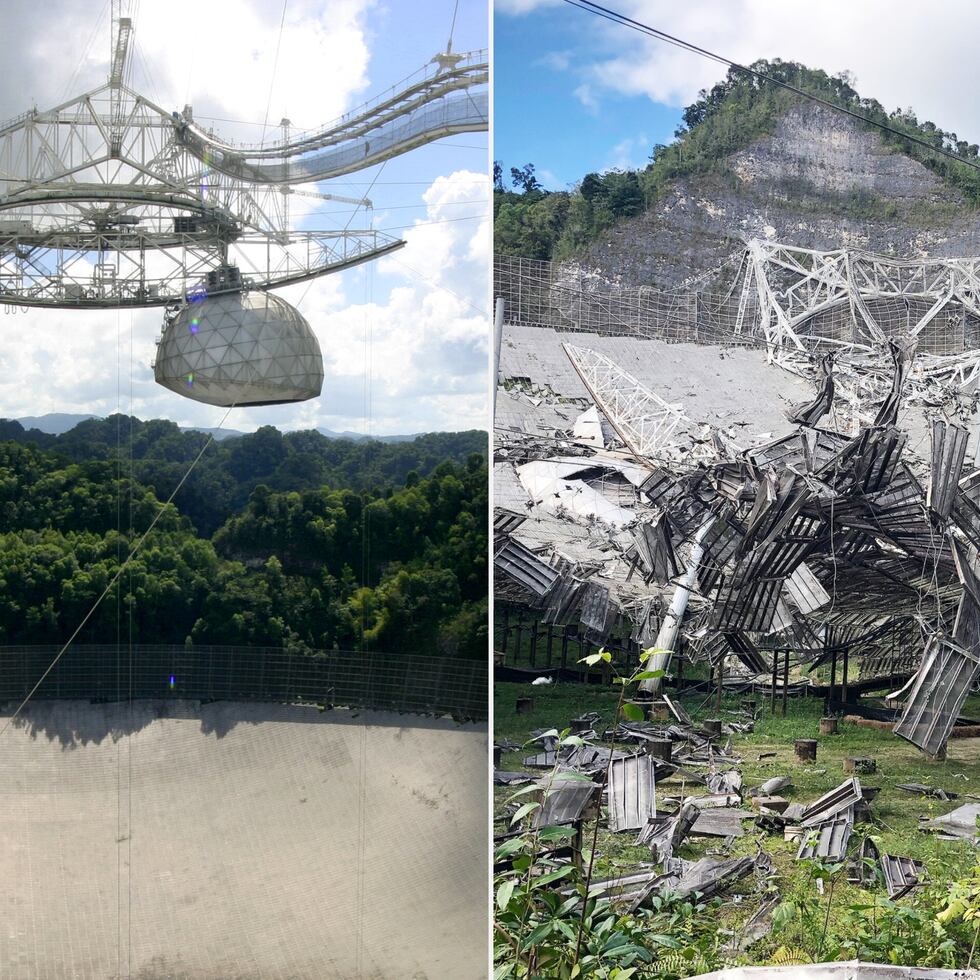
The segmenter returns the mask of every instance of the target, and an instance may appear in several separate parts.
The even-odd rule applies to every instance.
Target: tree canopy
[[[142,423],[121,416],[84,424],[41,447],[8,424],[5,431],[20,440],[0,442],[0,644],[57,643],[68,637],[105,589],[139,537],[161,515],[141,549],[80,634],[79,642],[111,642],[120,637],[148,643],[282,645],[301,650],[374,648],[397,652],[484,657],[487,639],[487,468],[483,451],[485,433],[440,434],[410,443],[337,445],[315,433],[281,434],[271,426],[249,436],[208,447],[196,485],[192,477],[167,508],[161,504],[207,437],[160,421]],[[356,469],[356,459],[368,461],[362,472]],[[208,492],[218,498],[204,506]]]

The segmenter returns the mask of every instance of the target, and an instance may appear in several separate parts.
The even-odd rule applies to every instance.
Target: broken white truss
[[[884,345],[889,332],[868,307],[868,301],[884,299],[914,299],[932,301],[927,311],[902,331],[915,337],[952,302],[980,318],[980,257],[902,259],[851,249],[821,251],[754,239],[749,241],[736,334],[742,333],[747,296],[754,282],[758,298],[759,326],[770,350],[788,345],[803,350],[801,330],[815,315],[834,308],[848,307],[856,328],[868,342],[857,346]]]
[[[595,350],[564,344],[563,348],[590,395],[626,446],[637,455],[653,458],[662,457],[674,433],[691,425],[691,420],[675,406],[666,402],[609,358]]]

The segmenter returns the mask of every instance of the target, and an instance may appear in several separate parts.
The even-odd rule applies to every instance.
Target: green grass
[[[881,787],[872,805],[873,823],[855,828],[852,849],[864,834],[874,836],[882,852],[913,857],[925,861],[935,881],[953,880],[965,874],[976,861],[976,850],[964,843],[943,842],[919,830],[919,816],[939,816],[964,801],[945,802],[916,796],[895,788],[897,783],[918,782],[942,787],[962,795],[970,793],[980,795],[980,739],[951,739],[946,761],[931,761],[908,743],[890,733],[841,722],[839,735],[820,736],[817,729],[824,702],[816,699],[790,699],[788,716],[770,715],[768,702],[760,695],[755,698],[764,711],[753,733],[733,737],[734,751],[742,758],[743,789],[748,789],[776,775],[791,775],[794,785],[781,793],[792,802],[809,802],[848,778],[842,769],[845,756],[869,756],[877,759],[877,773],[859,777],[865,786]],[[607,727],[613,722],[620,688],[569,684],[536,687],[524,684],[496,683],[494,691],[495,738],[523,743],[534,728],[567,728],[572,718],[588,711],[597,711]],[[745,821],[745,836],[736,840],[732,855],[752,854],[759,845],[773,856],[777,871],[776,886],[784,894],[803,885],[804,868],[794,860],[797,846],[776,835],[762,833]],[[651,858],[647,848],[633,845],[633,833],[611,834],[603,826],[599,833],[595,873],[598,878],[624,873]],[[733,922],[743,922],[759,905],[748,885],[741,903],[726,902],[722,913]],[[696,721],[716,715],[714,698],[704,705],[705,694],[682,696],[677,697]],[[816,763],[799,764],[794,757],[793,742],[799,738],[816,738],[818,746]],[[722,843],[720,839],[700,838],[684,846],[679,855],[694,860]],[[658,797],[702,791],[675,778],[658,783]],[[841,881],[836,898],[842,905],[868,896],[862,890]],[[521,770],[523,757],[536,749],[504,753],[501,768]],[[497,786],[495,793],[495,813],[502,818],[510,789]],[[514,708],[517,697],[533,697],[534,711],[519,716]],[[773,943],[764,941],[751,952],[757,963],[773,952]],[[726,711],[738,709],[742,697],[725,697],[720,717],[733,719]],[[980,705],[974,697],[963,710],[972,717],[980,716]],[[506,820],[500,819],[496,831],[506,828]],[[758,755],[772,752],[776,756],[761,760]]]

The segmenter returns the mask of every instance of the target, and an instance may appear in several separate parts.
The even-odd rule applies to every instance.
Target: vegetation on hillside
[[[403,444],[333,444],[311,432],[284,435],[268,427],[253,435],[208,448],[192,478],[163,513],[137,556],[79,636],[79,642],[107,642],[120,635],[141,642],[285,645],[295,649],[372,649],[478,658],[486,656],[487,580],[487,467],[484,453],[469,451],[460,462],[444,458],[472,445],[485,446],[485,434],[446,434]],[[53,450],[11,441],[0,443],[0,644],[57,643],[67,638],[98,598],[206,438],[160,421],[141,423],[118,416],[95,425],[87,423],[53,441]],[[131,476],[126,433],[132,425],[134,439]]]
[[[569,192],[548,192],[536,181],[533,164],[511,169],[508,179],[501,164],[495,164],[494,195],[495,249],[498,253],[545,259],[568,257],[596,240],[602,232],[620,220],[636,216],[659,202],[675,179],[711,174],[730,181],[725,159],[774,130],[777,121],[802,98],[778,86],[730,68],[727,77],[709,90],[702,90],[697,100],[686,108],[672,144],[655,146],[649,163],[642,171],[612,171],[588,174]],[[847,73],[832,76],[797,63],[759,60],[751,68],[932,144],[936,148],[956,152],[966,160],[977,161],[980,147],[927,121],[920,122],[911,108],[888,112],[877,100],[860,97]],[[980,172],[966,163],[957,162],[900,137],[876,129],[888,147],[906,154],[934,171],[946,184],[960,192],[971,207],[980,207]],[[852,211],[874,217],[882,205],[870,198],[846,202]]]

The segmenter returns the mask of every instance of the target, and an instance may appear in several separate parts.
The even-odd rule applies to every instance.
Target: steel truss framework
[[[980,258],[899,259],[872,253],[852,250],[819,251],[753,239],[747,246],[740,306],[735,331],[738,335],[745,327],[746,298],[754,287],[757,294],[758,325],[768,345],[775,347],[790,345],[804,350],[802,336],[808,323],[820,313],[842,307],[850,310],[855,333],[850,343],[865,346],[881,346],[893,332],[868,304],[877,300],[928,300],[927,309],[908,323],[908,333],[915,338],[952,303],[980,318]]]
[[[670,405],[605,355],[597,351],[563,343],[565,352],[593,400],[628,448],[638,455],[655,458],[662,454],[679,428],[687,428],[692,423],[676,406]]]
[[[449,135],[488,128],[487,51],[442,55],[402,84],[322,130],[291,138],[286,124],[275,142],[239,148],[196,125],[191,108],[172,113],[131,89],[125,80],[132,23],[116,11],[113,21],[112,63],[107,84],[45,111],[33,110],[0,125],[0,304],[85,308],[165,305],[182,299],[207,271],[223,264],[238,265],[248,288],[263,289],[286,285],[371,260],[401,247],[402,241],[369,228],[334,231],[291,231],[288,198],[295,193],[369,206],[371,202],[299,190],[292,186],[351,173]]]

